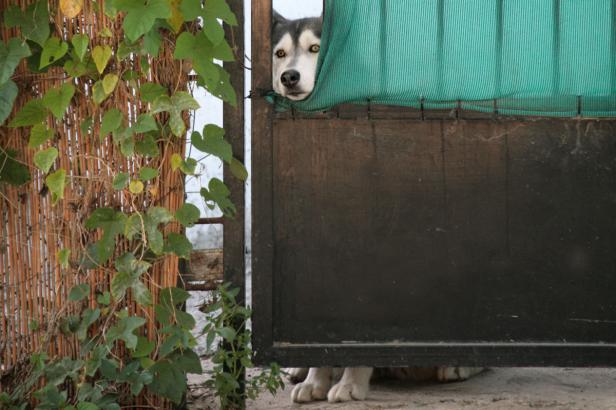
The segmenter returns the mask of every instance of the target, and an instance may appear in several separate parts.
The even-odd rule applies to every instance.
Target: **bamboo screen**
[[[109,289],[111,269],[80,269],[78,250],[84,250],[86,245],[98,239],[95,232],[86,230],[82,224],[96,207],[112,207],[125,210],[131,199],[111,188],[113,176],[120,171],[132,173],[146,159],[126,160],[109,138],[100,141],[99,128],[101,114],[113,107],[123,112],[130,123],[144,110],[132,87],[125,81],[120,81],[115,92],[98,107],[90,98],[92,81],[78,79],[73,81],[77,91],[52,144],[61,152],[56,163],[67,171],[67,186],[64,199],[55,206],[51,206],[51,195],[45,192],[43,175],[33,165],[34,150],[27,147],[29,128],[0,128],[0,148],[16,148],[30,169],[32,181],[18,188],[4,185],[0,187],[0,306],[2,316],[0,322],[0,390],[28,362],[31,352],[44,351],[51,357],[62,355],[75,356],[78,346],[77,340],[61,336],[55,327],[58,318],[71,312],[74,307],[67,300],[69,290],[76,284],[88,283],[91,289],[90,302],[92,307],[97,294]],[[184,153],[184,140],[176,139],[159,144],[160,157],[148,160],[148,167],[159,168],[160,174],[147,192],[137,199],[137,207],[163,206],[173,211],[184,201],[183,180],[179,172],[172,172],[169,159],[173,153]],[[121,18],[113,20],[100,13],[94,13],[93,7],[100,7],[102,2],[85,1],[83,12],[74,19],[63,18],[59,13],[53,16],[56,33],[69,40],[74,33],[89,34],[91,48],[99,44],[108,44],[115,50],[121,39]],[[31,74],[23,63],[15,73],[14,80],[20,89],[13,113],[17,112],[27,100],[42,96],[46,91],[67,81],[61,68],[53,68],[43,74]],[[151,62],[148,81],[159,83],[173,92],[187,89],[187,73],[173,57],[167,42],[163,40],[159,56]],[[178,274],[177,257],[169,256],[152,267],[147,282],[156,304],[158,289],[176,285]],[[69,268],[61,268],[56,253],[64,247],[72,250]],[[139,59],[127,59],[119,63],[121,71],[141,69]],[[148,308],[146,330],[152,336],[155,325],[153,308]],[[90,117],[96,119],[90,132],[80,130],[81,122]],[[33,1],[0,0],[1,11],[11,4],[27,4]],[[18,32],[3,26],[1,31],[3,42]],[[162,405],[157,399],[144,397],[148,406]],[[50,10],[57,10],[57,0],[50,1]],[[129,310],[142,309],[128,300]],[[30,325],[35,322],[40,324],[38,331]],[[177,224],[166,229],[178,230]]]

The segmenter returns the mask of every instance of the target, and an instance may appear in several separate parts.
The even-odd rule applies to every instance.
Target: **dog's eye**
[[[315,44],[310,47],[310,52],[314,53],[318,53],[320,50],[320,45],[316,44]]]
[[[276,56],[279,58],[284,58],[286,56],[286,52],[284,50],[280,49],[281,50],[276,51]]]

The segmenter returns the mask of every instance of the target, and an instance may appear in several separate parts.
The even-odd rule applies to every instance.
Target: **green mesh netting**
[[[307,100],[295,103],[277,98],[278,105],[305,111],[320,111],[342,103],[361,103],[386,104],[430,108],[460,108],[491,112],[496,108],[501,114],[599,117],[616,115],[616,0],[326,0],[322,44],[315,90]]]

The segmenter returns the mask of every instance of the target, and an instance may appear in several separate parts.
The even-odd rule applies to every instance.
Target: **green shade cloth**
[[[491,112],[496,108],[501,114],[593,117],[616,116],[616,0],[326,0],[322,44],[314,93],[306,101],[296,102],[275,98],[281,108],[293,107],[302,111],[321,111],[342,103],[368,103],[430,108],[460,108]]]

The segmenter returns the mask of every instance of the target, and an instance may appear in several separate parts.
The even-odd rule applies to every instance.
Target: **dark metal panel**
[[[270,354],[269,351],[273,345],[272,330],[272,297],[271,290],[273,286],[272,267],[274,257],[272,207],[273,188],[272,183],[272,119],[273,108],[259,93],[271,89],[271,67],[272,59],[270,38],[272,6],[271,0],[252,0],[252,52],[251,63],[253,88],[251,92],[253,96],[252,103],[252,219],[253,283],[257,283],[253,288],[253,349],[256,361],[262,363],[262,359]]]

